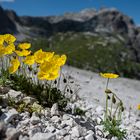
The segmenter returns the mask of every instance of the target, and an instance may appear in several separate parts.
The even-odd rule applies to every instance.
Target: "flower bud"
[[[114,103],[116,103],[116,99],[113,94],[112,99],[112,103],[116,104]]]
[[[109,89],[107,89],[106,88],[105,93],[109,94],[113,92]]]

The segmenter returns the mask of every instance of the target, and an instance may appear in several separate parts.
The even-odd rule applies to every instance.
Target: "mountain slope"
[[[29,38],[34,50],[41,48],[45,50],[51,50],[55,51],[59,53],[66,53],[68,57],[68,64],[81,68],[87,69],[98,72],[101,71],[109,71],[116,72],[123,76],[136,78],[140,80],[140,30],[135,24],[133,20],[119,11],[113,8],[109,9],[104,8],[97,11],[94,9],[85,9],[78,13],[67,13],[61,16],[57,16],[37,17],[24,16],[20,17],[13,11],[0,8],[0,18],[3,22],[0,23],[0,29],[1,33],[9,33],[16,34],[18,40]]]

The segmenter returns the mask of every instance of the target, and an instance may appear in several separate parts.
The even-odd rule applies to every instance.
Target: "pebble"
[[[40,122],[40,118],[38,117],[37,113],[34,112],[33,111],[32,116],[30,120],[33,125],[34,125]]]
[[[17,111],[13,108],[14,109],[10,109],[7,113],[3,113],[0,118],[0,120],[4,121],[5,123],[9,123],[15,118],[19,116],[17,115],[19,115]]]
[[[58,106],[58,104],[57,103],[53,104],[53,105],[51,109],[51,116],[54,116],[57,115],[55,116],[59,115]]]
[[[14,140],[18,139],[19,135],[20,135],[20,131],[18,131],[14,128],[7,128],[6,132],[6,136],[7,140]]]
[[[36,133],[32,138],[31,136],[30,140],[56,140],[56,135],[51,133]]]

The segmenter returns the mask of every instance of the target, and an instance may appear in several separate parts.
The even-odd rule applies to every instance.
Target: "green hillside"
[[[125,45],[122,39],[117,35],[107,36],[94,34],[76,33],[68,32],[70,33],[63,33],[65,34],[59,33],[57,34],[52,37],[48,38],[40,38],[33,40],[32,41],[32,47],[34,51],[39,49],[40,48],[47,51],[54,51],[60,54],[66,54],[68,58],[67,64],[73,66],[84,69],[90,70],[96,72],[113,72],[118,73],[122,76],[136,78],[138,79],[138,73],[140,70],[140,64],[137,63],[131,60],[131,51],[127,48],[124,47]]]

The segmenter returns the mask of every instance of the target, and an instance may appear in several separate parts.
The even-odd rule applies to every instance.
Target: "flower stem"
[[[105,118],[107,121],[108,115],[108,94],[106,92],[106,109]],[[106,90],[108,89],[109,79],[110,78],[107,79]]]

